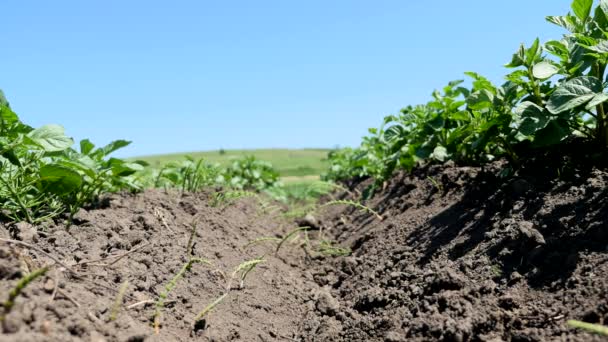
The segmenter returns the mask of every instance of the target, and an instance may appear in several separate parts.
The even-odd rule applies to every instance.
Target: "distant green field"
[[[285,182],[296,182],[306,179],[316,178],[327,169],[328,165],[326,159],[329,149],[257,149],[253,150],[225,150],[223,154],[218,151],[207,151],[199,152],[144,156],[130,159],[136,159],[148,161],[153,167],[159,167],[168,162],[183,160],[186,155],[190,156],[196,159],[203,158],[212,163],[218,163],[222,165],[228,165],[234,160],[246,155],[252,155],[259,159],[270,162],[284,178]]]

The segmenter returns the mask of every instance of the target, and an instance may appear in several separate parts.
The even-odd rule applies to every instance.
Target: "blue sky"
[[[561,15],[568,11],[570,1],[544,0],[485,1],[327,0],[288,1],[194,1],[115,0],[95,1],[33,1],[7,0],[2,3],[2,42],[0,86],[23,121],[33,126],[54,123],[62,124],[74,139],[88,138],[101,144],[120,138],[134,140],[133,144],[118,155],[124,156],[228,148],[356,146],[369,127],[379,126],[382,118],[409,104],[426,102],[431,92],[453,79],[462,78],[463,71],[476,71],[499,83],[506,71],[503,67],[521,42],[529,43],[537,36],[544,40],[561,37],[562,31],[543,20],[546,15]]]

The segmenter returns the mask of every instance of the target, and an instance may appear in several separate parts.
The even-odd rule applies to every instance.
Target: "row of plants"
[[[143,171],[136,174],[137,181],[144,188],[170,188],[177,189],[182,192],[196,192],[206,188],[218,187],[236,190],[263,192],[278,200],[286,200],[286,192],[280,179],[280,175],[269,162],[257,159],[253,156],[246,156],[235,160],[226,167],[208,162],[204,159],[195,159],[188,157],[181,161],[168,163],[160,168],[147,168]]]
[[[529,46],[521,45],[506,66],[509,70],[502,85],[496,85],[486,78],[474,72],[465,73],[470,82],[459,80],[450,82],[441,90],[433,91],[431,100],[425,104],[405,107],[399,114],[386,116],[381,127],[371,129],[358,148],[337,150],[329,153],[330,169],[324,176],[326,180],[342,180],[372,176],[376,181],[370,189],[370,194],[398,169],[410,170],[421,162],[444,162],[450,159],[460,164],[479,165],[500,158],[506,158],[515,169],[529,151],[554,147],[574,137],[589,139],[599,155],[608,150],[608,95],[606,91],[606,67],[608,63],[608,0],[602,0],[594,7],[594,0],[574,0],[571,6],[572,12],[562,16],[548,16],[547,21],[568,30],[561,40],[549,40],[543,44],[537,39]]]
[[[236,160],[227,167],[188,158],[180,162],[170,163],[159,169],[151,168],[145,161],[130,161],[109,156],[114,152],[129,145],[131,141],[117,140],[99,148],[86,138],[75,145],[73,138],[66,135],[63,126],[51,124],[36,128],[23,123],[0,91],[0,215],[6,220],[17,222],[24,221],[35,223],[58,218],[66,218],[70,223],[81,208],[98,204],[102,194],[120,191],[136,192],[148,188],[174,188],[184,192],[199,191],[203,188],[217,186],[226,188],[269,193],[273,198],[286,200],[287,196],[279,179],[279,174],[270,163],[248,156]]]
[[[4,95],[0,91],[0,199],[1,215],[13,221],[24,221],[35,223],[54,218],[67,212],[70,221],[81,207],[95,204],[102,193],[126,189],[133,190],[141,189],[132,175],[141,170],[148,164],[141,162],[131,162],[108,156],[113,152],[130,144],[129,140],[117,140],[98,148],[87,139],[80,141],[78,148],[74,148],[74,140],[65,134],[64,128],[58,125],[46,125],[35,129],[22,122],[10,106]]]

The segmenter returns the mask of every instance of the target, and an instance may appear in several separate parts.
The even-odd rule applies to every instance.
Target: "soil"
[[[447,164],[423,166],[410,173],[397,174],[365,204],[379,213],[383,219],[353,207],[336,205],[320,210],[299,224],[313,225],[310,239],[329,238],[338,246],[351,248],[351,256],[334,257],[319,255],[290,241],[275,255],[276,244],[268,241],[244,247],[248,242],[263,236],[281,236],[297,226],[276,213],[263,212],[254,199],[240,199],[228,205],[210,206],[209,193],[179,195],[153,189],[137,195],[114,195],[107,200],[107,207],[81,212],[71,228],[60,225],[33,227],[22,223],[0,227],[0,237],[22,240],[59,259],[73,271],[55,267],[27,287],[3,322],[0,341],[435,341],[601,341],[600,337],[567,326],[569,318],[608,325],[608,172],[568,157],[542,156],[511,173],[504,162],[496,162],[483,168]],[[19,245],[0,243],[0,301],[25,272],[54,262],[43,253]],[[209,260],[213,265],[194,264],[167,297],[158,335],[153,328],[154,302],[127,308],[143,301],[155,301],[188,259],[188,242],[193,221],[198,223],[191,254]],[[266,260],[250,272],[243,283],[229,280],[237,264],[262,256]],[[117,318],[109,320],[120,287],[127,279],[130,283]],[[202,321],[194,322],[195,315],[225,292],[229,295]],[[366,180],[353,185],[350,192],[332,194],[332,198],[353,199],[351,192],[362,192],[372,181]]]
[[[306,312],[308,297],[317,290],[316,284],[302,272],[301,256],[297,250],[282,248],[278,257],[272,254],[272,248],[261,243],[245,247],[251,240],[264,236],[272,236],[293,228],[293,224],[264,213],[253,199],[241,199],[230,204],[213,207],[207,193],[181,195],[152,189],[139,195],[118,195],[107,198],[107,208],[79,212],[75,224],[67,230],[65,226],[33,227],[23,224],[0,228],[0,237],[9,238],[9,232],[16,238],[38,247],[57,258],[72,269],[74,273],[56,268],[29,285],[3,323],[0,341],[231,341],[265,341],[288,340],[297,335],[300,323]],[[32,270],[53,262],[38,251],[0,243],[0,290],[2,302],[26,269]],[[155,301],[189,258],[187,250],[193,222],[197,224],[191,255],[209,260],[214,265],[194,264],[168,295],[162,314],[159,335],[154,332]],[[243,262],[266,255],[265,262],[260,264],[247,275],[242,287],[239,280],[230,281],[234,269]],[[123,299],[123,307],[113,322],[110,317],[120,287],[127,279],[130,283]],[[229,294],[205,319],[195,324],[194,317],[223,293]],[[129,309],[124,307],[145,301],[151,302]],[[132,252],[119,260],[109,257],[123,255]]]

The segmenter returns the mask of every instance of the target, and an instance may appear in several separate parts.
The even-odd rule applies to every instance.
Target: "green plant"
[[[222,176],[226,184],[235,189],[255,190],[259,191],[275,187],[280,187],[279,173],[274,169],[270,163],[256,159],[254,156],[246,156],[233,162],[230,166],[225,169]]]
[[[288,239],[296,234],[303,231],[307,231],[311,227],[298,227],[289,232],[280,239],[275,250],[275,254],[279,254],[278,253],[282,246]]]
[[[115,321],[120,311],[126,291],[128,290],[129,282],[127,279],[120,287],[114,303],[111,310],[110,315],[110,321]]]
[[[258,258],[246,261],[238,265],[233,272],[232,279],[238,277],[240,284],[240,288],[243,288],[245,280],[248,274],[260,264],[266,262],[263,256]],[[230,289],[230,285],[229,283],[228,289]]]
[[[128,145],[128,141],[118,140],[98,149],[87,139],[80,142],[80,153],[70,147],[75,143],[72,138],[66,136],[63,127],[56,125],[46,125],[35,129],[21,122],[2,94],[0,98],[0,204],[9,218],[16,221],[24,220],[33,223],[53,218],[66,211],[69,213],[70,221],[79,209],[86,205],[94,204],[102,193],[127,189],[136,190],[141,189],[131,176],[137,171],[142,170],[146,163],[142,162],[129,162],[115,158],[106,158],[114,151]]]
[[[225,293],[217,298],[211,303],[206,306],[199,314],[197,314],[193,320],[195,327],[198,322],[199,322],[209,313],[227,297],[228,293]]]
[[[0,317],[0,321],[3,321],[12,309],[15,303],[16,298],[20,295],[27,286],[36,279],[44,275],[48,271],[48,267],[43,267],[32,272],[21,278],[14,288],[9,291],[9,295],[7,300],[2,304],[4,312]]]
[[[593,333],[601,335],[608,336],[608,327],[602,325],[589,323],[575,320],[570,320],[566,323],[572,327],[582,329],[587,331]]]
[[[186,156],[186,160],[179,162],[175,162],[169,163],[162,168],[150,176],[154,178],[154,187],[160,188],[165,187],[177,188],[184,192],[195,192],[200,190],[205,187],[211,186],[217,184],[221,184],[221,169],[216,165],[208,163],[203,159],[195,160],[192,157]]]
[[[568,33],[560,40],[551,40],[543,45],[538,38],[529,46],[521,45],[506,66],[511,71],[505,76],[506,82],[498,86],[475,72],[464,73],[471,79],[469,87],[459,80],[451,82],[440,91],[433,91],[431,100],[425,104],[405,107],[398,115],[388,115],[380,127],[371,129],[358,148],[333,151],[328,154],[330,168],[323,179],[342,180],[371,177],[375,180],[363,193],[364,199],[374,194],[397,169],[410,170],[420,163],[440,163],[449,160],[468,165],[482,165],[498,158],[506,158],[510,163],[509,168],[518,169],[522,159],[536,151],[540,152],[574,138],[584,138],[593,142],[597,146],[591,154],[608,155],[608,123],[606,83],[606,67],[608,63],[608,1],[602,0],[594,7],[594,0],[573,0],[571,6],[572,12],[564,16],[548,16],[547,21],[567,29]]]
[[[166,300],[171,291],[177,286],[177,282],[192,268],[193,264],[197,263],[201,263],[211,265],[211,263],[207,260],[193,257],[189,259],[187,263],[185,263],[177,274],[165,285],[164,290],[160,293],[159,297],[155,303],[154,326],[155,333],[159,335],[160,329],[160,323],[162,310],[164,306]]]
[[[347,256],[351,254],[352,252],[350,248],[338,247],[333,245],[331,241],[327,240],[322,240],[317,248],[319,253],[323,254],[323,255],[336,257],[337,256]]]
[[[242,198],[254,198],[261,202],[262,201],[259,194],[251,191],[237,190],[230,190],[228,191],[222,191],[214,193],[211,204],[213,206],[218,206],[222,204],[226,204]]]
[[[372,209],[358,202],[350,200],[332,200],[321,205],[320,208],[329,206],[340,205],[352,206],[361,210],[361,211],[370,213],[380,220],[381,222],[384,218],[378,213]]]

